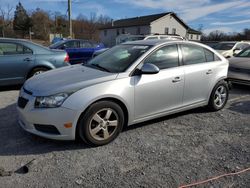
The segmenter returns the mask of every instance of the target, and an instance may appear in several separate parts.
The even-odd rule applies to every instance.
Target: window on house
[[[122,28],[122,34],[125,34],[125,30],[126,29]]]
[[[120,32],[118,28],[117,31],[117,36],[120,35]]]
[[[193,34],[191,34],[190,37],[190,39],[193,39]]]
[[[107,36],[107,30],[104,30],[104,36]]]
[[[169,28],[167,26],[165,29],[165,34],[169,34]]]
[[[137,29],[137,34],[140,35],[141,31],[139,26]]]
[[[176,28],[173,28],[172,30],[172,34],[176,34]]]
[[[199,40],[199,35],[196,35],[196,39]]]

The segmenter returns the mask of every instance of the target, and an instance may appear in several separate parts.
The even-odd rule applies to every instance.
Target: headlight
[[[60,93],[55,95],[44,97],[37,97],[35,103],[35,108],[53,108],[60,107],[63,103],[69,96],[71,94],[65,93]]]

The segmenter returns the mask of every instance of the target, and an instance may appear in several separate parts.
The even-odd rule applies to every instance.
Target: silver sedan
[[[72,140],[79,137],[89,144],[97,146],[107,144],[116,138],[124,126],[133,124],[202,106],[208,106],[208,108],[214,111],[222,109],[226,104],[228,97],[228,86],[226,81],[228,68],[228,61],[214,50],[205,45],[186,41],[149,40],[147,41],[138,41],[125,43],[114,47],[96,57],[86,64],[72,66],[50,71],[32,78],[26,82],[21,90],[18,102],[19,124],[28,132],[51,139]]]

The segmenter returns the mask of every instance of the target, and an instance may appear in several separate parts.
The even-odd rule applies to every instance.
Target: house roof
[[[124,27],[141,26],[150,25],[150,23],[162,17],[172,13],[173,12],[169,12],[165,13],[158,14],[143,16],[130,18],[113,21],[113,27],[112,24],[109,24],[100,28],[101,29],[106,29],[117,28]]]
[[[193,29],[191,28],[189,28],[187,32],[187,33],[192,34],[201,34],[201,32]]]
[[[152,24],[150,23],[161,18],[167,15],[171,14],[184,28],[188,30],[188,33],[195,34],[200,34],[202,33],[191,28],[181,19],[174,13],[172,12],[167,12],[165,13],[155,14],[151,15],[136,17],[124,19],[117,20],[112,23],[111,23],[100,28],[100,30],[108,29],[112,29],[125,27],[142,26],[146,26]]]

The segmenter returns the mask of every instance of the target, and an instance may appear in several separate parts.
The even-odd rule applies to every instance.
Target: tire
[[[208,107],[211,111],[218,111],[224,108],[227,102],[229,94],[229,89],[228,84],[224,81],[219,81],[221,82],[217,83],[212,92],[209,100]]]
[[[40,74],[49,70],[49,69],[44,67],[41,67],[33,69],[29,75],[29,79],[30,78],[36,75]]]
[[[111,142],[118,136],[122,129],[124,124],[124,115],[123,111],[119,105],[111,101],[101,101],[96,103],[95,103],[89,107],[85,113],[81,116],[78,122],[77,131],[78,137],[82,140],[89,145],[94,146],[99,146],[107,144]]]

